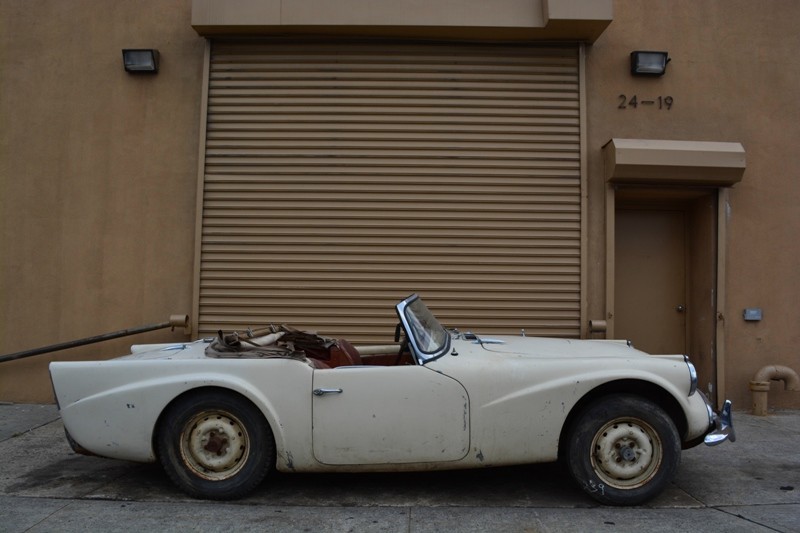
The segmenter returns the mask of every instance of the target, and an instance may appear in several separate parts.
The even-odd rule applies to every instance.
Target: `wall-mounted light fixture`
[[[630,53],[631,61],[631,74],[642,76],[662,76],[665,72],[667,64],[670,60],[666,51],[634,51]]]
[[[152,49],[122,49],[124,69],[130,73],[147,73],[154,74],[158,72],[159,54],[158,50]]]

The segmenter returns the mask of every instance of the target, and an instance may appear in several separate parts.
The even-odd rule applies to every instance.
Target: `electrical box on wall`
[[[762,308],[745,308],[743,312],[743,317],[745,321],[758,321],[762,320]]]

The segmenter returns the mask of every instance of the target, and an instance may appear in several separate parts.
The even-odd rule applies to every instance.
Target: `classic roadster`
[[[580,487],[602,504],[637,505],[659,494],[677,473],[682,448],[735,440],[728,401],[718,416],[698,389],[695,368],[683,355],[650,356],[624,341],[578,340],[505,336],[491,339],[444,328],[416,294],[396,305],[399,320],[393,345],[353,347],[347,340],[328,338],[282,326],[262,332],[233,333],[185,344],[133,346],[131,355],[100,362],[53,362],[49,369],[68,440],[77,452],[134,461],[159,462],[173,482],[192,497],[216,499],[241,498],[255,489],[274,468],[284,472],[401,471],[468,468],[546,462],[562,459]]]

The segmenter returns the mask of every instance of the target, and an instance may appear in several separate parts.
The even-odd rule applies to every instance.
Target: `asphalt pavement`
[[[421,532],[523,531],[530,532],[657,532],[666,531],[719,532],[800,532],[800,411],[780,411],[763,418],[734,411],[737,441],[712,448],[701,446],[683,452],[681,468],[674,482],[661,496],[642,507],[622,508],[600,506],[583,493],[557,464],[464,471],[390,474],[275,474],[254,495],[237,502],[212,502],[189,499],[173,486],[157,465],[138,464],[77,455],[69,447],[54,405],[0,405],[0,406],[0,532],[176,531]]]

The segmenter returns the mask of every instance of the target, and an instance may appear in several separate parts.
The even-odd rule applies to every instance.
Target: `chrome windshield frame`
[[[449,351],[451,343],[450,333],[443,327],[417,294],[414,294],[397,304],[396,309],[397,313],[408,339],[412,353],[420,366],[437,359]]]

